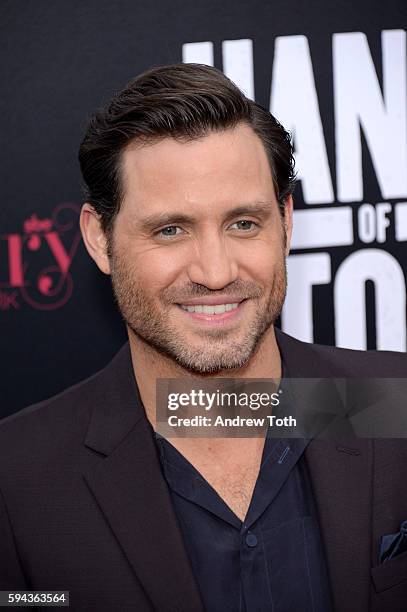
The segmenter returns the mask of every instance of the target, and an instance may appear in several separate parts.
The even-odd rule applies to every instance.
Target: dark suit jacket
[[[70,590],[71,609],[90,612],[119,611],[201,612],[203,608],[160,466],[133,375],[129,347],[127,343],[107,367],[92,377],[57,396],[5,419],[0,425],[0,589]],[[407,552],[380,566],[378,560],[380,535],[398,532],[401,521],[407,518],[407,440],[355,440],[347,444],[329,440],[311,440],[306,453],[327,559],[335,607],[338,612],[394,612],[407,610]],[[407,360],[404,354],[381,352],[361,352],[303,343],[276,330],[278,344],[290,377],[368,376],[401,377],[407,375]]]

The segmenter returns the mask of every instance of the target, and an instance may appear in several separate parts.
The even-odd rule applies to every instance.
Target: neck
[[[158,352],[135,335],[132,331],[128,329],[133,368],[135,377],[143,404],[148,418],[154,429],[156,428],[155,412],[156,408],[156,381],[160,378],[208,378],[208,375],[200,375],[189,371],[183,368],[172,359]],[[274,327],[270,327],[264,335],[251,359],[241,368],[232,370],[222,370],[210,377],[216,378],[272,378],[277,380],[281,379],[281,359],[275,336]]]

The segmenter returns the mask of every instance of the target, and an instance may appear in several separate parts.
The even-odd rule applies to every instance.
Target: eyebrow
[[[160,226],[163,226],[179,224],[186,224],[193,225],[198,221],[195,217],[181,213],[176,212],[172,213],[164,213],[164,212],[148,216],[136,223],[138,228],[145,232],[150,232]],[[223,221],[227,220],[240,215],[251,214],[260,214],[264,216],[270,214],[274,205],[272,202],[256,202],[238,206],[228,211],[224,216]]]

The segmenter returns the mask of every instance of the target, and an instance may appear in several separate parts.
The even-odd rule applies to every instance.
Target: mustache
[[[237,280],[219,290],[211,290],[203,284],[192,283],[186,287],[170,287],[163,291],[162,296],[165,301],[173,303],[181,303],[186,300],[201,297],[215,297],[219,295],[224,296],[239,296],[241,299],[258,298],[263,295],[263,290],[261,286],[251,281]]]

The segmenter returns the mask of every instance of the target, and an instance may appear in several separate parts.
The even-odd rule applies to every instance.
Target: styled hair
[[[133,79],[104,106],[90,117],[84,138],[79,149],[79,161],[84,181],[84,196],[99,216],[104,231],[109,237],[124,195],[121,173],[122,153],[130,142],[150,143],[168,137],[183,141],[197,139],[213,131],[220,131],[235,127],[239,123],[247,123],[259,137],[263,143],[269,162],[280,211],[283,217],[285,200],[293,191],[295,178],[293,152],[290,135],[269,111],[245,96],[231,80],[215,68],[199,64],[174,64],[151,69]]]

